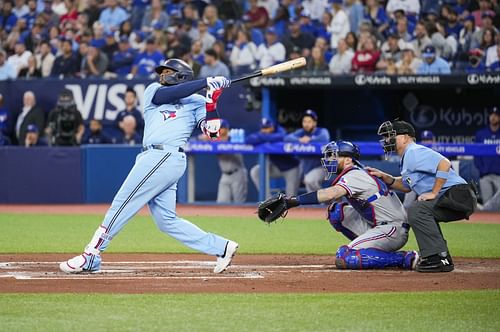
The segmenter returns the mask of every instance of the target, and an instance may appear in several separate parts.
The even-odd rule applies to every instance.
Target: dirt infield
[[[237,255],[231,267],[225,273],[218,275],[211,273],[216,259],[205,255],[186,254],[182,255],[166,254],[104,254],[101,273],[70,275],[59,272],[58,263],[69,258],[72,254],[0,254],[0,293],[34,293],[71,292],[86,293],[90,292],[107,293],[201,293],[220,292],[225,293],[314,292],[357,292],[434,291],[476,289],[500,289],[500,259],[472,259],[454,258],[456,270],[450,273],[428,274],[399,270],[354,271],[336,270],[333,256],[293,255]],[[0,205],[0,213],[45,214],[104,214],[109,206],[101,204],[97,205]],[[205,206],[179,205],[177,211],[180,216],[252,216],[256,208],[252,206],[239,207],[214,205]],[[288,218],[323,219],[325,215],[324,208],[298,208],[290,211]],[[500,213],[475,213],[469,222],[500,223]],[[147,209],[142,209],[140,214],[147,215]]]
[[[86,293],[90,292],[107,293],[208,293],[212,292],[225,293],[255,293],[286,292],[291,293],[312,292],[355,292],[434,291],[476,289],[500,289],[500,259],[456,259],[456,270],[450,273],[428,274],[399,270],[357,271],[337,270],[333,264],[333,256],[280,255],[240,255],[236,256],[231,267],[224,274],[212,274],[214,260],[205,255],[141,254],[106,254],[101,273],[70,275],[58,271],[58,262],[68,259],[68,255],[55,254],[5,255],[0,255],[0,293],[21,292],[37,293],[68,292]]]

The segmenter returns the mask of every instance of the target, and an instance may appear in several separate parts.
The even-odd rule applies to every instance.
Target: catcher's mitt
[[[261,220],[269,224],[275,221],[280,217],[285,218],[287,213],[287,210],[291,208],[299,205],[296,197],[288,197],[282,193],[279,193],[268,199],[260,203],[257,210],[258,216]]]

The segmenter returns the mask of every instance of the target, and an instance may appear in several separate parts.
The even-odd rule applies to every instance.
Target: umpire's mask
[[[387,121],[382,123],[378,129],[378,135],[384,137],[379,140],[384,150],[385,155],[385,159],[389,159],[388,158],[392,153],[392,152],[396,151],[396,137],[397,133],[396,132],[391,121]]]

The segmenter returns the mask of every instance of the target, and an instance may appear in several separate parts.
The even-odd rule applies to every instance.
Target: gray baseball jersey
[[[218,161],[221,172],[221,176],[218,187],[217,200],[218,203],[227,203],[232,202],[241,203],[246,201],[248,189],[248,173],[245,167],[242,154],[220,154],[218,157]]]

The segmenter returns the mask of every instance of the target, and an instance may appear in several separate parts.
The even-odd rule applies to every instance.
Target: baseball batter
[[[218,256],[214,272],[221,273],[230,265],[232,259],[238,248],[237,243],[214,234],[207,233],[188,221],[177,216],[175,211],[177,183],[186,168],[186,156],[182,148],[197,125],[211,137],[216,136],[220,126],[215,118],[205,121],[209,105],[213,101],[209,98],[213,92],[229,86],[231,81],[221,76],[193,81],[194,73],[187,63],[178,59],[169,59],[162,65],[157,67],[156,71],[159,75],[159,81],[149,85],[144,92],[144,114],[145,126],[143,142],[143,152],[137,156],[135,164],[116,195],[103,221],[82,254],[60,264],[60,269],[67,273],[94,272],[100,269],[102,252],[106,250],[111,241],[144,205],[148,204],[152,216],[159,229],[193,249],[211,255]],[[207,100],[195,92],[207,88]]]
[[[348,141],[338,141],[327,144],[324,149],[324,157],[321,162],[327,175],[325,179],[330,179],[332,175],[336,175],[330,187],[300,195],[286,198],[286,209],[300,205],[317,204],[334,200],[328,210],[328,219],[333,227],[351,240],[350,244],[341,246],[336,253],[336,267],[342,269],[367,269],[391,267],[400,267],[406,269],[414,269],[418,260],[418,255],[416,251],[397,251],[406,244],[410,227],[407,223],[406,211],[399,199],[388,187],[384,182],[368,173],[359,162],[360,151],[358,146]]]

